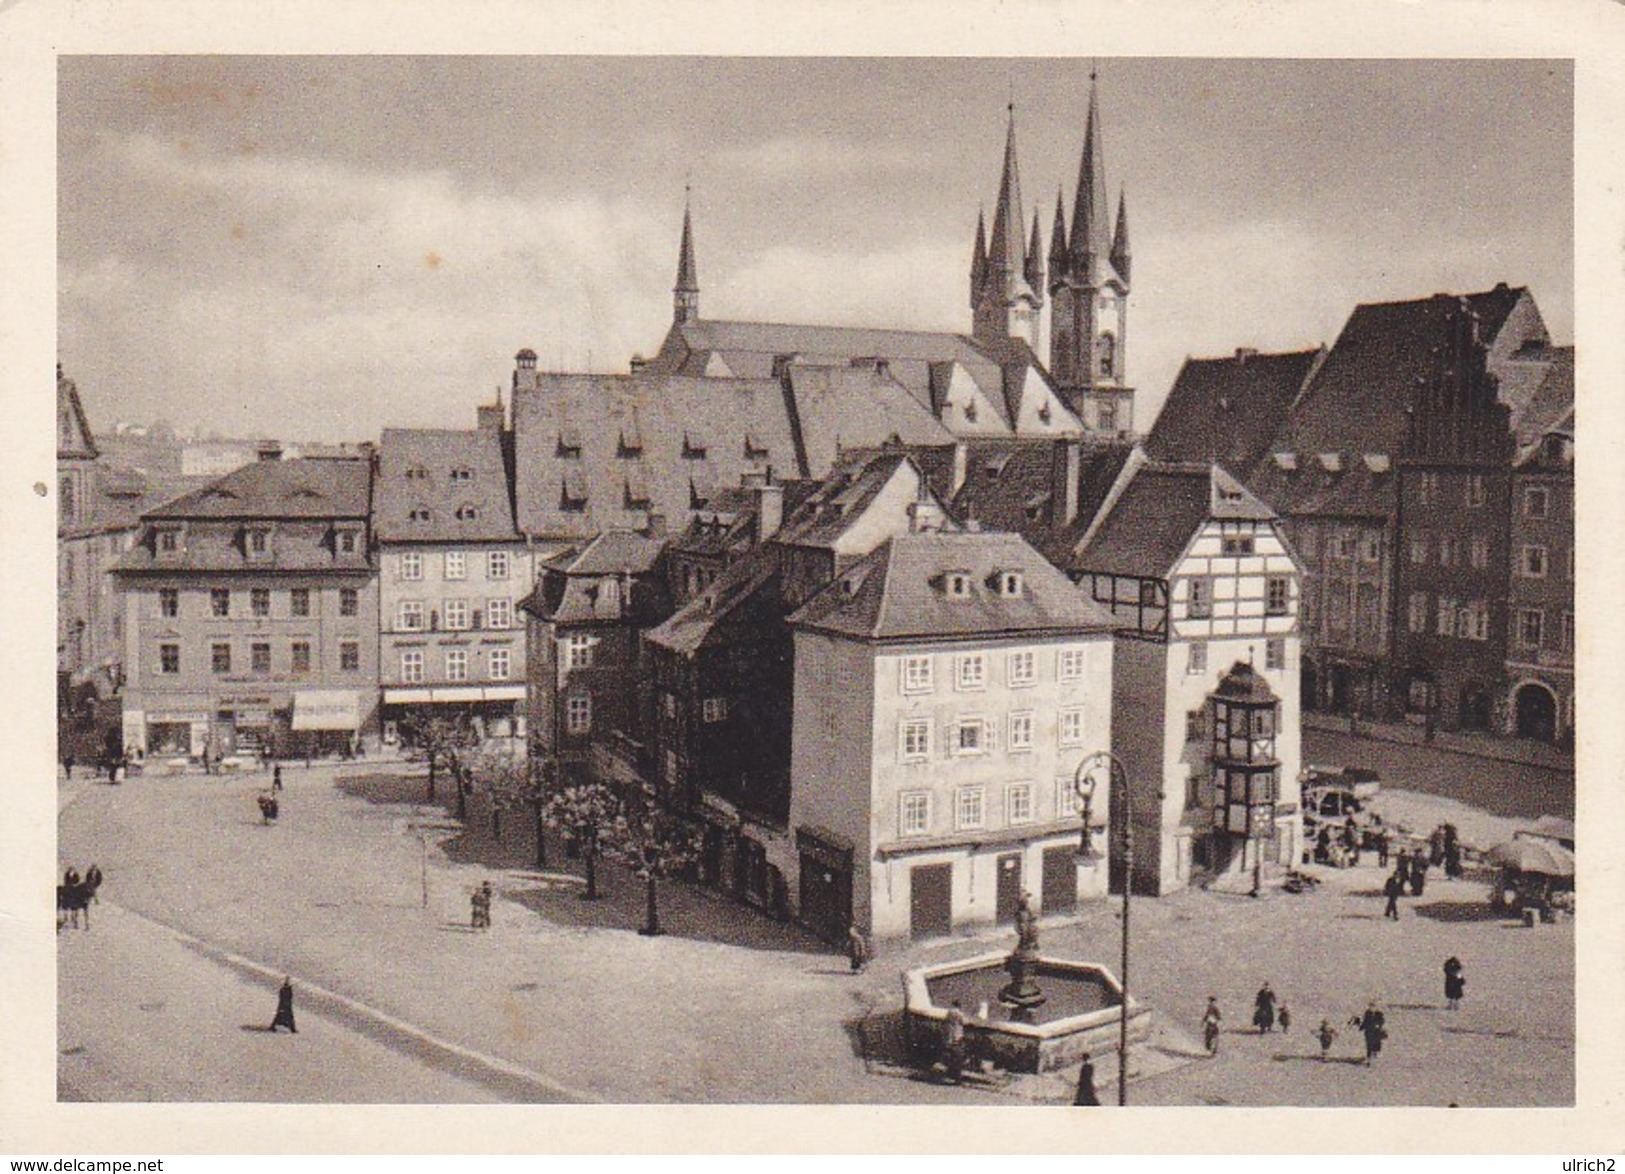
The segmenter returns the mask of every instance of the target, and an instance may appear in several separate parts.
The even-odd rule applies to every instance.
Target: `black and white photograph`
[[[843,1106],[1005,1109],[1070,1147],[1112,1108],[1262,1109],[1580,1109],[1607,1090],[1580,1078],[1590,1020],[1586,940],[1619,910],[1586,869],[1615,860],[1608,763],[1587,748],[1611,719],[1592,679],[1580,703],[1576,601],[1611,556],[1577,543],[1576,449],[1607,464],[1608,402],[1577,429],[1576,386],[1610,394],[1584,326],[1580,93],[1597,68],[1569,45],[1368,53],[1128,52],[1071,24],[1050,51],[1028,39],[944,49],[701,52],[513,45],[408,51],[107,47],[51,58],[54,286],[55,475],[12,503],[55,519],[55,568],[38,551],[41,602],[55,572],[54,730],[34,729],[14,781],[44,808],[31,861],[54,852],[54,941],[43,943],[50,1114],[107,1106]],[[43,876],[18,879],[33,923],[49,926]],[[10,373],[42,419],[44,373]],[[43,668],[10,684],[45,714]]]

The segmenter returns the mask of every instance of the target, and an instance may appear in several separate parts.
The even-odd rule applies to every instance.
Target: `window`
[[[728,715],[728,705],[726,697],[703,698],[702,705],[702,720],[706,723],[719,723],[725,721]]]
[[[468,630],[470,621],[469,607],[467,599],[448,599],[444,601],[445,627],[449,630]]]
[[[401,651],[400,660],[401,678],[404,683],[421,683],[424,679],[424,655],[421,650]]]
[[[230,611],[230,589],[216,588],[210,590],[211,614],[215,617],[222,618],[229,617]]]
[[[1527,545],[1523,547],[1520,568],[1521,576],[1527,578],[1545,578],[1547,574],[1548,560],[1548,551],[1544,545]]]
[[[1544,617],[1543,611],[1536,609],[1520,609],[1518,622],[1519,640],[1522,645],[1530,647],[1538,647],[1542,644]]]
[[[253,529],[246,532],[246,552],[250,558],[263,558],[269,554],[270,536],[269,531],[262,529]]]
[[[1108,378],[1112,376],[1115,356],[1115,340],[1113,334],[1105,333],[1100,336],[1098,355],[1098,372],[1100,376]]]
[[[982,828],[985,817],[985,788],[978,786],[960,787],[956,793],[955,812],[955,822],[956,830],[966,830]]]
[[[680,760],[676,752],[668,749],[664,756],[664,776],[668,784],[676,786],[680,780],[681,770]]]
[[[511,652],[507,649],[498,648],[490,650],[488,657],[488,665],[490,680],[508,680],[511,676]]]
[[[663,707],[666,718],[670,720],[675,720],[678,713],[678,699],[676,695],[671,693],[665,693],[663,696]]]
[[[1266,579],[1266,615],[1279,616],[1288,614],[1289,606],[1289,580],[1285,577],[1273,576]]]
[[[934,685],[933,674],[933,661],[930,655],[924,656],[908,656],[903,659],[903,672],[902,687],[905,694],[931,693]]]
[[[1063,777],[1056,781],[1056,818],[1061,819],[1078,816],[1082,810],[1072,777]]]
[[[1075,681],[1083,679],[1085,670],[1085,655],[1083,649],[1062,649],[1059,654],[1058,663],[1058,679],[1062,681]]]
[[[1574,612],[1563,612],[1561,620],[1561,650],[1565,652],[1572,652],[1574,648]]]
[[[1254,553],[1254,538],[1252,534],[1225,535],[1222,539],[1221,546],[1222,554],[1229,556],[1239,556],[1250,555]]]
[[[566,719],[567,733],[578,735],[588,733],[591,728],[591,696],[584,694],[573,694],[567,698]]]
[[[166,618],[177,618],[179,611],[179,589],[167,588],[162,588],[158,590],[159,610],[160,616]]]
[[[1300,553],[1306,561],[1312,562],[1317,554],[1317,532],[1313,527],[1304,526],[1297,535],[1297,541]]]
[[[446,552],[444,556],[444,577],[448,580],[462,580],[467,578],[467,563],[466,552]]]
[[[253,672],[260,673],[269,673],[271,669],[271,647],[269,643],[261,642],[251,644],[251,667]]]
[[[410,631],[420,631],[424,629],[424,605],[422,601],[414,600],[402,600],[399,606],[397,627],[401,630]]]
[[[358,615],[359,597],[358,590],[354,588],[340,588],[340,615],[350,617]]]
[[[1080,706],[1059,710],[1059,743],[1063,746],[1073,746],[1082,744],[1084,740],[1084,712]]]
[[[1413,634],[1423,634],[1427,631],[1430,599],[1426,592],[1412,592],[1409,598],[1408,609],[1408,629]]]
[[[1019,597],[1023,594],[1024,576],[1020,571],[1008,571],[999,573],[997,581],[999,594],[1005,597]]]
[[[359,643],[355,641],[342,641],[339,646],[341,671],[358,671],[360,667],[360,650]]]
[[[159,647],[160,673],[167,675],[179,674],[180,670],[180,645],[173,643],[163,643]]]
[[[1475,600],[1469,602],[1458,610],[1457,623],[1457,633],[1459,637],[1484,642],[1489,636],[1489,613],[1487,601]]]
[[[1007,822],[1012,825],[1032,823],[1034,816],[1032,783],[1013,783],[1006,790],[1006,808]]]
[[[513,619],[511,601],[506,598],[494,598],[487,601],[486,620],[486,626],[490,629],[507,629],[511,627]]]
[[[566,642],[566,668],[575,669],[590,667],[593,662],[593,639],[586,635],[570,635]]]
[[[357,552],[359,541],[359,536],[355,530],[342,530],[337,532],[336,539],[338,552],[342,554],[353,554]]]
[[[488,554],[487,562],[489,578],[495,580],[504,580],[509,578],[510,568],[510,556],[508,552],[502,551],[493,551]]]
[[[1487,537],[1482,535],[1476,535],[1471,539],[1470,548],[1470,559],[1472,568],[1480,570],[1487,569],[1489,562],[1489,541]]]
[[[224,674],[232,672],[232,649],[230,643],[216,643],[211,646],[211,664],[213,673]]]
[[[291,644],[291,669],[294,674],[309,674],[311,667],[311,646],[308,642],[296,641]]]
[[[1283,670],[1286,666],[1286,648],[1284,639],[1272,638],[1266,641],[1265,665],[1267,670]]]
[[[417,522],[427,522],[431,520],[432,516],[431,510],[426,506],[419,505],[410,509],[408,516],[410,521]]]
[[[1438,540],[1438,553],[1439,565],[1443,567],[1453,566],[1456,560],[1456,541],[1451,535],[1441,534]]]
[[[471,483],[474,475],[472,469],[465,467],[457,467],[450,470],[450,481],[454,483]]]
[[[1104,400],[1097,405],[1097,422],[1098,430],[1104,432],[1116,432],[1116,405],[1114,401]]]
[[[930,793],[922,791],[904,792],[900,797],[899,828],[902,835],[923,835],[928,833],[930,828]]]
[[[985,687],[985,657],[979,653],[960,655],[957,660],[957,687],[962,690],[979,690]]]
[[[455,517],[459,520],[469,521],[476,520],[479,516],[479,511],[477,506],[470,504],[464,504],[458,506],[455,511]]]
[[[971,594],[971,576],[962,572],[950,572],[945,579],[945,590],[947,595],[952,598],[969,598]]]
[[[263,588],[252,588],[251,593],[251,614],[256,618],[267,618],[270,614],[271,593],[269,589]]]
[[[1410,561],[1414,564],[1421,565],[1427,562],[1429,550],[1429,543],[1426,533],[1417,533],[1412,535],[1410,542]]]
[[[1549,509],[1549,490],[1545,487],[1532,486],[1525,488],[1523,498],[1523,511],[1525,516],[1530,518],[1541,519],[1548,517]]]
[[[427,468],[419,465],[415,465],[407,468],[404,475],[409,480],[427,481],[429,475]]]
[[[1029,650],[1009,652],[1007,660],[1007,680],[1009,685],[1013,687],[1029,686],[1036,681],[1035,653]]]
[[[903,761],[921,761],[929,758],[931,750],[931,722],[927,719],[906,719],[900,725],[900,753]]]
[[[1475,508],[1484,506],[1486,499],[1486,488],[1483,474],[1474,474],[1468,477],[1466,484],[1466,505]]]
[[[1191,675],[1201,674],[1207,672],[1208,648],[1206,642],[1195,642],[1190,645],[1188,650],[1187,673]]]
[[[1033,748],[1034,716],[1031,712],[1016,712],[1009,716],[1009,735],[1008,746],[1011,751],[1027,751]]]
[[[445,672],[447,681],[459,682],[468,680],[468,653],[466,649],[446,649],[445,656]]]
[[[178,530],[172,529],[164,529],[156,532],[157,552],[162,555],[169,555],[178,554],[180,550],[180,534]]]
[[[1379,534],[1369,533],[1362,537],[1360,545],[1360,554],[1363,561],[1373,563],[1380,561],[1381,553],[1381,539]]]
[[[1346,531],[1338,531],[1329,537],[1328,544],[1328,550],[1331,557],[1342,559],[1349,559],[1353,557],[1354,547],[1354,537]]]
[[[1439,493],[1439,481],[1437,473],[1425,472],[1420,475],[1418,485],[1418,497],[1420,504],[1426,505],[1434,503]]]
[[[311,594],[309,588],[292,588],[289,595],[290,603],[290,615],[297,617],[308,617],[310,613]]]
[[[417,581],[422,579],[422,554],[415,552],[408,552],[399,555],[399,578],[403,581]]]
[[[957,754],[966,755],[982,754],[987,749],[986,726],[982,719],[977,718],[959,720],[956,724],[954,747]]]
[[[1205,711],[1201,709],[1187,710],[1186,717],[1185,739],[1187,743],[1205,740]]]
[[[1204,575],[1188,579],[1188,614],[1190,618],[1208,618],[1212,616],[1212,580]]]
[[[1435,633],[1439,636],[1454,636],[1454,626],[1456,606],[1457,601],[1453,597],[1441,596],[1437,599]]]

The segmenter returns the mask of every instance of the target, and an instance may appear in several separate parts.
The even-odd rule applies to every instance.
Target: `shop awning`
[[[404,688],[400,689],[385,689],[383,696],[384,704],[398,704],[430,702],[433,698],[433,691],[427,688]]]
[[[357,692],[345,690],[307,690],[294,693],[292,728],[296,730],[356,730],[360,720],[359,698]]]
[[[491,686],[484,687],[471,685],[428,688],[385,689],[383,697],[384,704],[439,703],[467,703],[487,701],[524,701],[526,694],[525,685]]]

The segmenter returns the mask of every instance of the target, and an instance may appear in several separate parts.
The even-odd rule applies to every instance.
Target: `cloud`
[[[754,145],[723,149],[712,156],[718,165],[774,181],[811,178],[824,179],[881,173],[909,173],[929,170],[940,165],[940,159],[921,144],[858,143],[829,136],[800,135],[775,137]]]

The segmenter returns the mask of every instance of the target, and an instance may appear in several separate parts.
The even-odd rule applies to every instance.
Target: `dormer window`
[[[261,527],[246,530],[244,538],[246,556],[252,559],[263,559],[269,557],[270,551],[270,533],[269,529]]]
[[[1227,486],[1220,486],[1218,490],[1218,498],[1221,503],[1240,503],[1243,499],[1243,494],[1239,489]]]
[[[977,419],[977,411],[976,404],[972,401],[965,404],[962,410],[966,420],[969,423],[975,423]]]
[[[477,520],[479,516],[479,507],[469,504],[458,505],[455,511],[455,517],[461,521],[470,521]]]
[[[582,452],[582,443],[579,431],[569,428],[561,430],[557,440],[556,456],[563,459],[580,459]]]
[[[744,458],[748,461],[766,460],[770,455],[770,449],[750,433],[746,433],[744,440]]]
[[[704,439],[685,431],[682,449],[682,458],[689,460],[705,460],[707,456],[707,445]]]
[[[995,579],[995,589],[1000,596],[1008,598],[1020,597],[1024,590],[1024,574],[1020,571],[1003,571],[996,574]]]
[[[1318,455],[1318,461],[1322,469],[1327,473],[1333,475],[1340,474],[1343,470],[1341,454],[1336,452],[1323,452]]]
[[[625,479],[623,500],[626,509],[642,509],[650,506],[651,498],[646,476],[639,469],[628,472]]]
[[[1050,404],[1046,401],[1039,408],[1037,412],[1037,416],[1042,423],[1047,425],[1051,422],[1052,416],[1052,412]]]
[[[561,510],[568,512],[584,512],[587,505],[588,497],[586,479],[583,473],[578,470],[571,470],[562,478],[560,506]]]
[[[337,552],[341,554],[356,554],[359,547],[359,534],[353,530],[341,530],[336,533],[335,542]]]
[[[177,528],[165,528],[155,531],[155,540],[156,550],[159,555],[178,555],[182,549],[182,531]]]
[[[643,443],[640,430],[633,424],[622,428],[620,432],[617,447],[617,458],[630,459],[641,457],[643,450]]]
[[[1364,464],[1373,476],[1382,476],[1388,474],[1391,470],[1391,461],[1389,455],[1384,453],[1366,453],[1363,457]]]
[[[405,478],[409,480],[422,481],[428,480],[429,476],[428,470],[424,467],[420,465],[415,465],[408,467],[405,471]]]
[[[411,508],[408,516],[410,521],[420,523],[425,523],[430,521],[432,516],[431,510],[426,506],[419,505]]]
[[[455,467],[450,472],[450,480],[454,483],[470,483],[474,478],[474,474],[472,468],[462,467]]]
[[[945,577],[944,582],[944,592],[950,598],[970,598],[972,594],[972,577],[968,572],[960,571],[949,571]]]
[[[1271,455],[1277,468],[1283,472],[1290,473],[1296,473],[1298,466],[1296,453],[1291,452],[1276,452]]]

